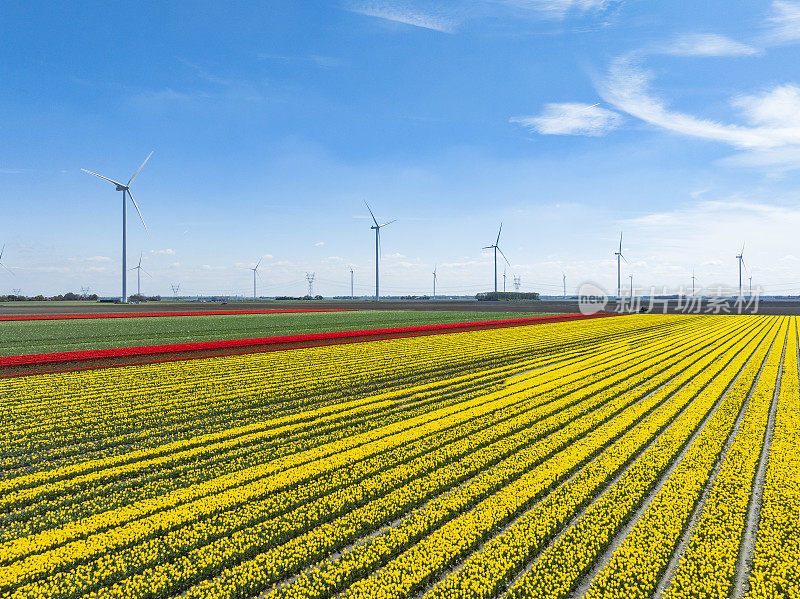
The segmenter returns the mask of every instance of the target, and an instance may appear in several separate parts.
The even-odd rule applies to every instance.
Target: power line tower
[[[89,295],[90,287],[86,286],[87,287],[81,287],[81,298],[85,300],[88,296]]]
[[[315,273],[311,272],[313,273],[306,273],[306,279],[308,283],[308,297],[312,298],[314,297],[313,292],[313,282],[315,277]]]
[[[513,284],[516,292],[517,291],[518,292],[521,286],[521,278],[520,276],[516,276],[515,275]]]
[[[19,297],[21,292],[21,289],[20,288],[16,288],[12,290],[14,295],[17,297]]]
[[[173,290],[174,300],[177,300],[178,293],[180,289],[180,283],[175,283],[177,284],[171,284],[172,292]]]

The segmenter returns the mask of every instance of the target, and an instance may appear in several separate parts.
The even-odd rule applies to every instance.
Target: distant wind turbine
[[[495,294],[497,291],[497,256],[498,250],[506,262],[506,263],[510,265],[508,260],[499,247],[499,241],[502,230],[502,223],[501,223],[496,240],[495,244],[488,246],[483,247],[482,249],[494,249],[494,288]]]
[[[562,272],[562,276],[563,294],[563,298],[566,299],[566,277],[565,273]]]
[[[254,268],[250,268],[253,272],[253,300],[257,299],[256,286],[256,281],[257,271],[259,266],[262,259],[260,258]]]
[[[633,275],[631,274],[629,275],[630,283],[630,299],[632,300],[634,296],[633,279]]]
[[[744,242],[740,253],[736,255],[738,262],[739,286],[739,298],[742,298],[742,267],[744,263],[743,255],[743,251],[745,246]]]
[[[693,269],[691,278],[692,280],[692,297],[696,296],[695,295],[695,278],[696,280],[694,269]]]
[[[122,203],[123,213],[122,226],[122,291],[121,302],[125,303],[127,301],[126,282],[127,273],[126,262],[126,228],[127,208],[126,195],[129,196],[139,215],[146,231],[148,229],[137,204],[130,190],[130,185],[152,155],[152,151],[130,179],[126,185],[99,174],[85,169],[80,169],[87,173],[110,182],[116,185],[116,190],[123,192]]]
[[[437,298],[436,297],[436,289],[437,273],[437,269],[435,264],[433,273],[433,299]]]
[[[5,244],[0,249],[0,266],[1,266],[6,270],[13,276],[15,276],[15,273],[8,268],[2,261],[2,257],[4,252]]]
[[[618,275],[618,292],[617,297],[620,298],[621,296],[621,259],[626,261],[626,264],[628,261],[624,256],[622,252],[622,241],[623,237],[621,232],[620,236],[619,247],[618,251],[614,253],[617,257]]]
[[[141,298],[140,278],[141,272],[143,272],[152,278],[152,275],[142,268],[141,264],[142,260],[143,252],[141,252],[139,260],[138,265],[129,270],[137,270],[137,297]]]
[[[368,204],[364,202],[369,211],[374,223],[370,228],[374,230],[376,235],[375,242],[376,243],[375,248],[376,273],[375,277],[375,300],[379,301],[379,273],[380,229],[396,221],[396,219],[380,224],[379,224],[374,214]]]

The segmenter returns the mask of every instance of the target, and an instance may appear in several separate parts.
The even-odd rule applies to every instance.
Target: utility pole
[[[313,273],[306,273],[306,277],[308,284],[308,297],[313,299],[313,282],[315,277],[315,273],[311,272]]]
[[[352,265],[350,268],[350,272],[351,292],[351,300],[354,299],[354,271]]]

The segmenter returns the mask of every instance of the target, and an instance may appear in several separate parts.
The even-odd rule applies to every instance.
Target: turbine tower
[[[127,302],[126,279],[127,272],[126,265],[126,230],[127,208],[126,195],[129,196],[140,217],[146,231],[147,227],[137,204],[130,190],[130,185],[152,155],[152,150],[143,163],[126,184],[121,183],[96,173],[84,169],[80,169],[87,173],[110,182],[116,186],[116,191],[122,191],[122,197],[122,290],[121,303]]]
[[[695,278],[694,268],[691,276],[692,282],[692,297],[696,296],[695,295],[695,282],[696,276]]]
[[[352,266],[350,266],[350,273],[351,293],[351,300],[354,299],[354,270]]]
[[[497,293],[497,252],[499,251],[503,257],[507,264],[511,265],[510,264],[506,257],[500,249],[499,246],[499,241],[502,229],[502,223],[501,223],[496,240],[495,244],[488,246],[483,247],[482,249],[494,249],[494,292]]]
[[[254,268],[249,268],[249,270],[253,271],[253,299],[255,300],[257,299],[256,286],[256,281],[257,271],[259,266],[262,259],[261,257]]]
[[[634,296],[633,279],[633,275],[631,274],[629,275],[630,283],[630,288],[631,286],[630,294],[630,298],[632,301]]]
[[[436,265],[435,265],[433,273],[433,299],[437,298],[436,297],[436,288],[437,274],[437,270]]]
[[[503,291],[505,294],[506,290],[506,269],[504,266],[503,277]]]
[[[739,286],[739,298],[742,299],[742,267],[744,263],[743,256],[743,251],[746,244],[743,243],[740,253],[736,255],[738,262]]]
[[[365,204],[369,211],[373,221],[374,225],[369,228],[375,230],[375,257],[376,264],[375,277],[375,300],[379,302],[379,265],[380,229],[396,221],[396,219],[380,224],[379,225],[377,219],[369,206],[365,201]]]
[[[615,255],[617,256],[618,278],[618,292],[617,297],[621,299],[621,259],[627,261],[622,252],[622,231],[620,237],[619,248]]]
[[[146,274],[152,278],[152,275],[142,268],[141,264],[143,253],[141,251],[139,261],[137,266],[129,270],[137,270],[137,296],[141,299],[140,277],[142,270]]]
[[[562,276],[563,294],[563,298],[566,299],[566,277],[565,273],[562,272]]]
[[[749,276],[749,293],[750,294],[747,296],[752,298],[752,276]]]

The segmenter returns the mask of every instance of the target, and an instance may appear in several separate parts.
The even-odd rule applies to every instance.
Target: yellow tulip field
[[[798,388],[798,318],[785,316],[648,315],[644,314],[414,337],[0,379],[0,598],[138,597],[213,598],[591,598],[800,597],[800,392]]]

